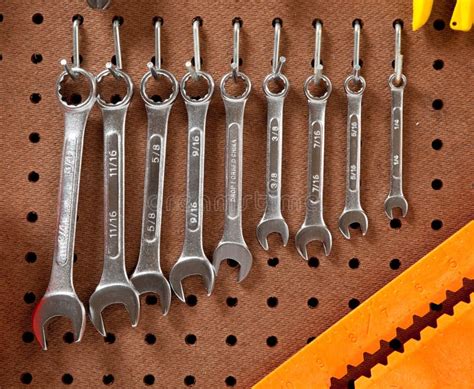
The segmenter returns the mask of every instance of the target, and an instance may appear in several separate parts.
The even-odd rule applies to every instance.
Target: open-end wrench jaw
[[[89,312],[91,321],[100,334],[105,337],[106,336],[106,332],[102,316],[102,311],[107,307],[113,304],[120,304],[124,305],[129,314],[132,327],[136,327],[138,323],[139,317],[140,303],[138,294],[130,283],[109,283],[102,286],[98,286],[90,298],[89,305]]]
[[[393,210],[398,208],[401,212],[402,216],[405,217],[408,211],[408,203],[403,194],[401,195],[389,195],[386,199],[384,203],[384,207],[385,211],[386,214],[389,219],[393,219]]]
[[[283,246],[287,245],[289,238],[289,229],[287,224],[283,218],[279,218],[269,219],[262,218],[260,222],[257,227],[257,238],[259,242],[263,249],[267,251],[269,248],[267,239],[270,234],[275,233],[279,234],[282,240]]]
[[[165,315],[168,313],[170,307],[171,301],[171,289],[169,284],[165,276],[161,273],[154,271],[148,271],[143,272],[135,272],[130,279],[130,280],[139,294],[140,295],[148,293],[152,293],[158,295],[160,299],[162,314]]]
[[[243,281],[249,273],[252,266],[253,260],[252,255],[249,250],[246,244],[244,243],[221,241],[215,250],[213,256],[213,265],[217,276],[221,262],[226,259],[231,259],[239,263],[240,267],[239,276],[238,274],[237,281],[239,282]]]
[[[359,226],[363,236],[365,236],[367,232],[368,228],[368,219],[366,213],[361,209],[353,209],[349,210],[345,209],[341,215],[339,219],[339,229],[346,239],[350,239],[351,237],[349,227],[350,229],[351,224],[357,223]]]
[[[51,294],[46,293],[37,305],[33,313],[33,331],[35,336],[43,350],[47,350],[46,329],[48,322],[55,317],[66,317],[71,321],[75,342],[80,342],[84,333],[86,321],[86,312],[84,306],[77,296],[73,291],[69,293]]]
[[[306,260],[308,260],[307,246],[310,242],[315,241],[321,241],[326,256],[329,256],[332,248],[332,236],[327,226],[322,224],[323,225],[303,225],[297,233],[295,237],[295,243],[298,253]]]
[[[198,275],[203,279],[204,285],[207,291],[207,295],[210,296],[213,290],[215,282],[215,272],[214,268],[207,258],[203,255],[202,257],[189,257],[181,256],[177,263],[173,267],[169,275],[169,279],[171,287],[179,299],[183,302],[185,302],[185,296],[182,283],[183,280],[188,277]]]

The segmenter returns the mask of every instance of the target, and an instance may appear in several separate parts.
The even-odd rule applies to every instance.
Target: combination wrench
[[[58,78],[56,90],[57,97],[65,110],[65,128],[59,187],[58,220],[50,281],[45,294],[35,308],[33,315],[33,331],[41,347],[47,350],[46,331],[47,322],[55,316],[65,316],[71,320],[75,342],[79,342],[84,334],[86,315],[84,306],[77,296],[73,284],[73,261],[81,167],[85,128],[89,114],[96,100],[96,83],[93,75],[79,67],[71,69],[87,80],[90,90],[88,98],[77,106],[70,105],[61,98],[61,85],[68,73],[64,71]]]
[[[314,76],[310,76],[306,81],[304,87],[304,91],[308,101],[309,115],[308,138],[308,158],[306,216],[303,224],[295,236],[295,240],[297,251],[304,259],[308,260],[307,244],[312,241],[317,240],[322,242],[326,256],[329,256],[332,246],[332,236],[323,219],[323,197],[324,175],[324,155],[325,133],[325,114],[327,102],[332,90],[332,85],[330,81],[326,76],[322,75],[320,81],[324,82],[325,86],[325,93],[321,96],[316,96],[312,95],[309,89],[309,85],[314,81]]]
[[[80,67],[79,42],[79,27],[81,23],[80,17],[73,20],[73,66],[69,65],[65,59],[60,61],[65,70],[60,75],[56,83],[56,95],[65,112],[65,127],[59,187],[58,215],[52,269],[50,279],[46,292],[34,309],[32,320],[33,331],[38,342],[43,350],[47,350],[46,327],[51,318],[65,316],[71,321],[75,343],[79,342],[82,338],[85,329],[86,313],[84,306],[76,294],[73,282],[73,264],[78,202],[84,137],[86,125],[89,114],[95,103],[97,90],[94,76]],[[82,78],[87,81],[89,89],[89,97],[77,105],[68,104],[61,94],[62,84],[66,79],[67,76],[74,81]]]
[[[125,261],[125,219],[124,215],[125,187],[125,165],[124,161],[125,155],[124,142],[126,114],[133,94],[133,84],[131,78],[121,70],[121,61],[117,55],[117,67],[107,63],[107,68],[97,75],[96,81],[99,86],[103,78],[110,74],[124,81],[127,88],[127,92],[124,98],[116,104],[105,102],[98,93],[97,100],[102,112],[104,127],[104,260],[102,276],[98,285],[89,300],[90,317],[91,321],[101,335],[106,336],[106,332],[101,312],[108,306],[114,304],[123,304],[128,312],[133,328],[138,324],[140,303],[138,293],[130,282],[126,272]],[[114,27],[118,36],[118,23],[114,21]]]
[[[226,162],[225,166],[226,174],[225,219],[224,231],[223,236],[215,250],[213,256],[213,263],[217,275],[221,262],[226,259],[232,259],[239,263],[240,267],[240,271],[238,277],[238,283],[246,278],[252,266],[252,255],[247,246],[244,239],[242,229],[242,182],[243,148],[243,128],[244,112],[246,103],[251,90],[251,80],[244,74],[239,72],[236,76],[244,82],[246,87],[245,91],[238,97],[232,96],[228,94],[225,88],[226,83],[234,74],[228,73],[221,81],[220,87],[226,113]]]
[[[204,252],[202,239],[203,225],[204,166],[205,144],[205,129],[207,112],[214,88],[214,82],[211,76],[201,70],[198,75],[208,82],[208,92],[203,98],[196,100],[189,96],[186,91],[186,84],[193,74],[187,72],[180,83],[181,95],[185,101],[188,117],[187,184],[187,190],[185,222],[185,235],[182,253],[170,272],[169,279],[172,289],[180,300],[185,302],[185,297],[182,282],[184,278],[195,275],[202,276],[208,296],[212,293],[215,281],[215,270]]]
[[[405,217],[408,211],[408,203],[404,196],[402,188],[402,171],[403,166],[402,162],[403,152],[403,102],[404,90],[407,83],[407,79],[402,73],[402,67],[403,57],[401,54],[401,39],[402,23],[398,21],[394,24],[395,32],[395,71],[389,78],[388,83],[391,90],[392,107],[391,108],[391,153],[390,164],[391,168],[390,181],[390,190],[384,204],[385,212],[389,219],[393,219],[393,209],[399,208],[403,217]]]
[[[359,20],[354,21],[354,48],[353,73],[345,79],[344,86],[348,102],[347,125],[347,153],[346,176],[346,190],[345,207],[339,219],[339,229],[346,239],[350,239],[350,235],[349,226],[359,225],[363,236],[367,233],[368,225],[368,219],[360,203],[360,180],[361,158],[361,129],[362,101],[363,93],[366,87],[365,79],[360,75],[359,52],[360,33],[361,25]]]
[[[148,121],[145,172],[144,196],[142,222],[141,243],[138,262],[135,270],[130,279],[135,288],[140,294],[149,293],[159,294],[163,314],[167,315],[171,301],[171,288],[161,269],[160,262],[160,246],[165,163],[169,113],[179,92],[179,85],[175,77],[168,71],[161,69],[161,60],[158,59],[156,68],[152,63],[147,64],[150,70],[142,77],[140,92],[146,108]],[[163,79],[168,81],[172,88],[170,96],[162,101],[155,101],[149,97],[146,91],[147,82],[152,76],[156,80]],[[157,20],[159,24],[156,28],[161,28],[161,20]],[[154,58],[160,58],[159,50]]]

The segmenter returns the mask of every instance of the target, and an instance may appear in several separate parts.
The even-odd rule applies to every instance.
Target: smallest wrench
[[[309,85],[314,81],[314,76],[310,76],[305,83],[304,89],[308,102],[309,110],[308,173],[307,177],[308,181],[307,187],[308,195],[306,202],[306,212],[305,221],[295,236],[295,240],[297,251],[304,259],[308,260],[307,245],[310,241],[318,240],[322,242],[326,256],[329,256],[332,246],[332,236],[323,218],[323,197],[324,175],[324,154],[325,132],[325,113],[327,102],[332,90],[332,86],[330,81],[325,75],[320,75],[320,81],[324,82],[326,91],[322,96],[318,97],[312,95],[309,89]]]
[[[395,80],[396,76],[394,73],[389,79],[389,84],[391,91],[392,98],[391,121],[391,159],[390,164],[391,168],[390,181],[390,190],[384,204],[385,212],[389,219],[393,219],[393,208],[399,208],[404,218],[408,210],[408,203],[404,196],[402,189],[402,170],[403,126],[403,99],[404,89],[407,82],[406,77],[402,74],[400,86],[395,85]]]

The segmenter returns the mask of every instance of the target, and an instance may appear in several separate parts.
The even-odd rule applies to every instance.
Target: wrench
[[[190,276],[197,275],[202,277],[209,296],[212,292],[215,280],[215,271],[204,252],[202,240],[203,214],[204,174],[205,130],[206,118],[209,105],[214,89],[214,82],[211,75],[199,70],[198,77],[206,80],[208,84],[208,92],[203,98],[195,100],[186,93],[186,84],[193,74],[189,72],[185,74],[180,85],[181,93],[185,101],[188,117],[188,147],[187,170],[187,192],[185,230],[185,235],[182,253],[169,274],[169,279],[172,289],[180,300],[186,302],[182,284],[182,280]]]
[[[56,94],[65,111],[65,130],[59,187],[58,222],[51,275],[48,287],[45,294],[35,308],[33,315],[33,330],[36,338],[43,349],[47,350],[46,331],[46,325],[52,317],[63,316],[71,319],[75,341],[79,343],[84,333],[86,317],[85,308],[76,293],[73,284],[73,261],[77,214],[77,210],[84,136],[86,124],[89,114],[96,100],[96,83],[94,77],[88,72],[76,66],[72,69],[87,79],[90,90],[88,98],[78,106],[70,105],[61,99],[61,84],[67,76],[67,71],[62,72],[56,83]]]
[[[266,206],[265,211],[257,227],[257,237],[260,244],[264,250],[269,250],[267,238],[270,233],[277,233],[281,236],[284,246],[286,246],[289,238],[289,231],[288,226],[283,217],[281,211],[281,184],[282,162],[283,132],[283,111],[284,101],[289,89],[289,83],[287,77],[280,73],[270,73],[264,80],[263,85],[263,89],[266,96],[268,106],[267,111],[267,152],[266,175]],[[278,78],[283,84],[283,89],[277,93],[273,93],[269,88],[269,83]]]
[[[403,194],[402,187],[402,159],[403,137],[403,98],[404,90],[407,81],[404,75],[401,76],[401,83],[398,87],[394,82],[396,76],[394,73],[389,79],[389,84],[391,91],[392,98],[391,121],[391,164],[390,187],[390,191],[384,203],[385,212],[389,219],[393,219],[393,208],[399,208],[404,218],[408,210],[408,203]]]
[[[167,71],[159,69],[154,69],[158,76],[166,78],[172,84],[172,91],[170,96],[162,102],[154,102],[146,93],[146,83],[152,76],[152,70],[148,71],[144,76],[141,83],[141,95],[145,103],[148,119],[148,128],[145,173],[145,182],[140,253],[137,266],[130,280],[140,294],[152,292],[159,295],[163,314],[167,314],[170,306],[171,298],[171,291],[169,283],[163,274],[160,265],[160,249],[161,227],[164,179],[168,120],[171,109],[179,91],[179,86],[175,77]]]
[[[226,184],[225,223],[223,236],[213,254],[213,264],[217,275],[222,260],[230,258],[236,261],[240,264],[240,270],[238,278],[238,283],[246,278],[251,268],[253,259],[251,254],[245,242],[242,231],[242,172],[243,150],[243,123],[245,106],[251,90],[251,80],[244,74],[239,72],[235,76],[244,81],[246,85],[246,89],[241,96],[235,97],[230,95],[226,92],[225,85],[228,80],[235,75],[229,73],[223,77],[220,86],[221,92],[225,107],[226,113]]]
[[[348,101],[347,130],[347,156],[346,179],[346,192],[345,207],[339,219],[339,229],[346,239],[350,239],[349,225],[357,222],[361,229],[362,235],[366,234],[368,226],[368,219],[360,203],[360,168],[361,146],[361,122],[362,100],[363,95],[366,85],[365,79],[359,75],[359,88],[355,90],[351,88],[350,84],[355,83],[356,77],[352,74],[344,81],[344,86]]]
[[[295,236],[295,240],[297,251],[304,259],[308,260],[307,245],[310,241],[318,240],[322,242],[326,256],[328,256],[332,247],[332,236],[323,219],[324,153],[325,129],[325,113],[327,102],[332,90],[332,85],[329,79],[325,76],[321,75],[321,80],[325,85],[326,91],[323,95],[319,97],[312,95],[309,89],[309,85],[313,82],[315,76],[310,76],[306,81],[304,87],[305,94],[308,100],[309,112],[308,173],[307,177],[308,183],[308,196],[306,202],[306,216],[303,224]]]
[[[133,93],[133,86],[131,78],[117,67],[114,74],[124,80],[127,86],[127,93],[123,100],[115,104],[104,101],[99,94],[97,99],[103,115],[104,127],[104,237],[105,244],[103,272],[99,283],[89,300],[90,319],[101,335],[106,336],[106,332],[102,316],[103,309],[112,304],[122,303],[128,311],[133,328],[138,324],[140,302],[138,293],[128,279],[125,266],[124,246],[124,200],[125,196],[124,173],[124,137],[126,113]],[[103,78],[111,72],[108,68],[97,75],[97,85],[101,82]]]

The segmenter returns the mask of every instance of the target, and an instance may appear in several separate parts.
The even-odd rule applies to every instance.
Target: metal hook
[[[81,23],[79,18],[73,19],[73,60],[72,67],[68,64],[66,59],[62,59],[60,62],[61,65],[67,73],[72,79],[76,80],[78,76],[78,73],[74,71],[74,68],[80,68],[79,40],[79,27]]]
[[[402,80],[403,55],[401,53],[401,41],[402,25],[400,22],[396,22],[395,25],[395,62],[394,66],[395,72],[395,80],[396,84],[400,84]]]
[[[201,72],[201,60],[200,51],[199,32],[199,28],[201,24],[201,18],[195,18],[193,22],[193,35],[194,57],[194,66],[192,65],[192,61],[187,61],[185,64],[186,69],[191,75],[194,80],[197,80]]]
[[[359,55],[360,47],[360,34],[361,28],[360,21],[355,19],[354,24],[354,44],[353,65],[353,75],[355,79],[356,83],[360,81],[360,59]]]
[[[321,63],[321,52],[322,30],[322,24],[320,20],[316,20],[315,25],[315,41],[314,64],[314,82],[318,85],[322,77],[323,66]]]
[[[148,62],[147,65],[148,68],[154,78],[154,79],[158,79],[160,75],[159,75],[158,71],[161,70],[161,32],[162,20],[159,16],[154,23],[155,39],[155,66],[152,62]]]
[[[238,17],[234,19],[233,42],[233,60],[231,66],[234,81],[237,81],[237,76],[239,72],[240,59],[239,54],[239,39],[240,35],[241,21]]]
[[[115,59],[116,65],[114,66],[111,62],[107,62],[106,67],[115,78],[117,79],[121,78],[120,74],[115,69],[121,70],[122,68],[121,43],[120,45],[120,27],[121,21],[117,18],[113,20],[113,37],[114,41]]]
[[[275,76],[278,76],[281,72],[283,65],[286,61],[286,58],[283,56],[279,56],[280,41],[281,29],[281,20],[277,18],[273,21],[275,33],[274,34],[274,47],[273,52],[272,71]]]

